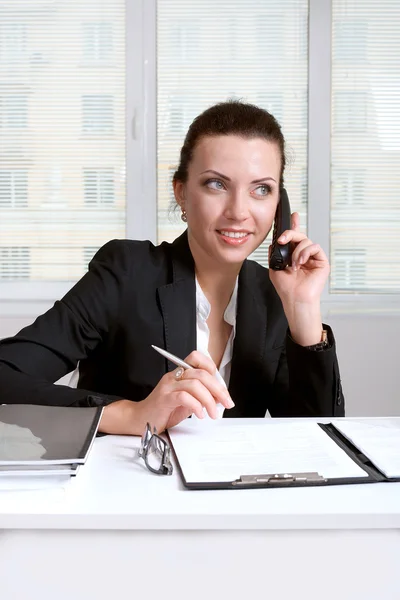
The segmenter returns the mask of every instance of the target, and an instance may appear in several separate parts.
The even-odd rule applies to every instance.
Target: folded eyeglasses
[[[151,430],[151,426],[148,422],[141,440],[141,445],[138,451],[139,457],[144,459],[147,468],[153,473],[165,475],[171,475],[173,471],[173,467],[170,459],[171,451],[168,442],[159,436],[155,427]]]

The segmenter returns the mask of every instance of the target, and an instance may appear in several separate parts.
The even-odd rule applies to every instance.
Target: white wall
[[[333,314],[323,319],[332,326],[335,334],[343,386],[346,402],[346,415],[351,416],[400,416],[400,359],[400,316],[387,315]],[[32,322],[32,317],[19,318],[13,317],[0,317],[0,338],[15,334],[20,328]]]
[[[400,357],[399,341],[400,337],[400,316],[388,315],[355,315],[331,315],[326,318],[327,322],[331,325],[334,331],[338,349],[338,354],[344,393],[346,401],[346,416],[400,416],[400,395],[399,391]]]

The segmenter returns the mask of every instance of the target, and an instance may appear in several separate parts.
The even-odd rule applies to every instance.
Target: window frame
[[[134,2],[126,1],[126,228],[126,238],[147,239],[157,244],[157,217],[156,76],[156,0],[138,0]],[[331,85],[332,63],[331,51],[332,19],[332,0],[309,0],[309,41],[308,138],[308,211],[307,228],[308,236],[319,243],[330,258],[331,132]],[[351,294],[331,293],[329,282],[322,293],[322,310],[324,318],[330,314],[369,314],[400,314],[399,294]],[[2,314],[31,314],[27,307],[38,312],[41,306],[46,307],[69,289],[74,282],[46,282],[39,284],[33,281],[27,298],[26,282],[24,292],[25,300],[21,300],[20,287],[17,282],[8,286],[1,285],[0,309]]]

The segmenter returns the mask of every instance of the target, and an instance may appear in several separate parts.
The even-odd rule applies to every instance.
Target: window
[[[30,247],[16,247],[0,247],[0,279],[29,279],[30,275]]]
[[[369,0],[332,0],[332,116],[331,165],[331,190],[330,231],[332,264],[331,289],[332,294],[355,292],[380,295],[400,292],[400,270],[397,265],[400,248],[399,160],[400,152],[400,116],[398,67],[400,59],[400,3],[395,0],[382,0],[378,5]]]
[[[84,196],[85,204],[90,205],[103,205],[112,204],[114,201],[114,174],[112,169],[84,169]]]
[[[111,239],[126,237],[126,195],[124,179],[126,143],[125,120],[126,60],[126,0],[63,3],[29,0],[29,2],[1,2],[0,26],[0,233],[1,255],[0,307],[17,299],[53,301],[61,296],[84,272],[83,247],[99,247]],[[99,68],[99,63],[108,61],[107,68]]]
[[[26,56],[26,26],[22,23],[10,22],[0,23],[0,61],[7,63],[14,63],[23,60]]]
[[[28,98],[26,94],[11,94],[0,97],[0,124],[2,128],[22,129],[28,127]]]
[[[83,23],[83,57],[84,61],[95,62],[109,61],[112,57],[113,49],[113,34],[112,23],[106,22],[93,22],[91,23]]]
[[[399,164],[400,142],[399,64],[400,60],[400,3],[396,0],[382,0],[378,5],[371,0],[330,0],[322,3],[299,0],[268,0],[205,0],[199,3],[180,0],[137,2],[92,0],[88,3],[64,3],[60,9],[43,12],[43,0],[24,2],[2,2],[0,25],[0,241],[3,248],[29,249],[30,279],[19,280],[21,262],[9,262],[8,277],[0,280],[0,300],[25,297],[55,299],[85,271],[84,248],[98,248],[111,238],[148,238],[155,242],[174,239],[185,227],[178,212],[171,211],[172,191],[171,176],[176,167],[184,134],[193,118],[211,104],[234,97],[265,106],[281,121],[286,139],[288,159],[285,182],[293,210],[299,210],[302,224],[308,223],[310,237],[330,251],[331,277],[325,300],[353,299],[355,303],[374,297],[379,303],[400,291],[400,267],[397,259],[400,242]],[[254,258],[265,264],[267,241]]]
[[[108,134],[113,132],[114,126],[113,103],[113,97],[110,95],[84,95],[82,98],[82,112],[83,132],[89,134]]]
[[[28,175],[27,170],[21,169],[0,169],[0,208],[4,207],[17,208],[26,206],[28,198]]]
[[[281,123],[297,163],[287,174],[287,188],[294,210],[301,210],[305,222],[307,207],[302,196],[304,191],[297,187],[300,173],[307,170],[307,129],[304,125],[304,116],[307,112],[307,85],[308,72],[307,59],[308,21],[308,1],[299,0],[294,3],[296,10],[282,10],[282,2],[275,0],[263,3],[258,0],[242,0],[222,1],[208,0],[198,3],[181,0],[157,3],[157,176],[158,241],[174,239],[185,227],[179,217],[179,212],[170,211],[171,189],[167,187],[168,174],[175,169],[184,134],[195,116],[212,104],[235,97],[267,108]],[[191,34],[192,28],[184,28],[188,35],[174,39],[178,19],[184,23],[195,23],[196,35]],[[267,241],[254,256],[258,261],[267,264]],[[292,92],[294,77],[296,92]],[[175,54],[171,56],[171,47]]]

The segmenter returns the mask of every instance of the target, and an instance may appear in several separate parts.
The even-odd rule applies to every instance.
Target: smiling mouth
[[[239,239],[244,238],[251,234],[248,232],[229,231],[223,230],[218,230],[218,234],[219,233],[225,237]]]

